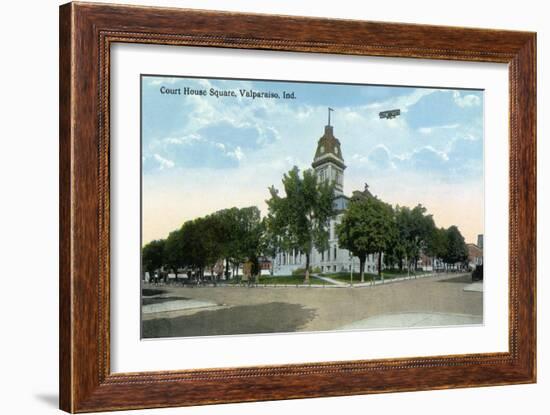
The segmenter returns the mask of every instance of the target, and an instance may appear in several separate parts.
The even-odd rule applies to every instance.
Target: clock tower
[[[325,126],[324,135],[319,139],[312,166],[319,182],[329,181],[335,184],[335,195],[343,195],[344,181],[344,171],[346,168],[341,150],[340,141],[334,135],[333,128],[330,124],[330,112],[333,111],[330,107],[329,112],[328,125]]]

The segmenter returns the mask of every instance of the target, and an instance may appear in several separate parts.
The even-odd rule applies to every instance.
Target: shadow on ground
[[[281,302],[273,302],[265,304],[236,306],[229,308],[202,311],[188,316],[182,316],[168,319],[164,318],[142,321],[142,333],[144,338],[202,336],[248,334],[269,333],[294,332],[314,318],[316,313],[314,309],[305,308],[301,305]]]
[[[168,292],[168,291],[160,289],[147,288],[143,288],[145,289],[142,289],[142,296],[151,296],[164,294]]]
[[[437,282],[439,282],[448,283],[446,282],[457,283],[472,283],[472,278],[470,274],[465,274],[467,275],[462,275],[460,276],[447,279],[442,279]]]

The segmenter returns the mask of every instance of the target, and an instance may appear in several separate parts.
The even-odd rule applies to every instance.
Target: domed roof
[[[319,139],[316,151],[312,165],[314,168],[328,160],[332,161],[344,169],[345,168],[343,156],[341,150],[340,142],[334,135],[333,130],[333,126],[327,125],[325,128],[324,135]]]

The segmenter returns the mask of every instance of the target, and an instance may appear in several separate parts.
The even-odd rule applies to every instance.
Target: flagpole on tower
[[[332,125],[331,124],[331,111],[333,111],[335,110],[329,107],[328,108],[328,126]]]

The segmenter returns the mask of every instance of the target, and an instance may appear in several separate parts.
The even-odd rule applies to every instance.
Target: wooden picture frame
[[[60,408],[69,412],[84,412],[329,396],[527,383],[536,381],[536,33],[358,21],[98,4],[70,3],[60,7]],[[119,43],[180,45],[340,54],[506,63],[509,67],[510,186],[509,191],[509,352],[411,358],[294,364],[275,366],[134,373],[110,373],[110,291],[109,90],[110,46]]]

